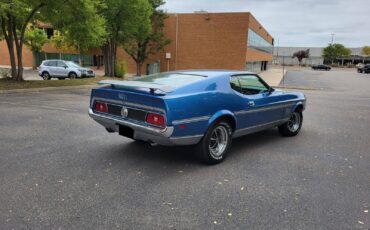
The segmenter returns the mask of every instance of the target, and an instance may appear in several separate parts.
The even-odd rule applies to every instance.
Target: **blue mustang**
[[[155,144],[164,145],[196,145],[198,155],[202,161],[208,164],[220,163],[225,157],[230,147],[233,138],[271,128],[276,126],[283,136],[296,136],[301,129],[306,101],[304,94],[285,92],[272,88],[257,75],[251,72],[233,71],[219,71],[195,70],[193,71],[179,71],[156,74],[129,81],[122,81],[104,80],[99,83],[105,86],[92,90],[90,104],[89,115],[96,121],[105,127],[108,132],[117,132],[122,136]]]

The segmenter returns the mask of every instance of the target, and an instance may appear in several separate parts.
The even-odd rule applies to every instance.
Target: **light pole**
[[[331,35],[331,45],[333,45],[334,39],[335,34],[333,32]]]

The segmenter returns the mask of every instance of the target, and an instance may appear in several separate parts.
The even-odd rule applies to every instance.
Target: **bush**
[[[121,78],[126,79],[125,76],[127,72],[128,66],[127,62],[124,60],[118,60],[116,64],[116,77],[117,77]]]
[[[0,78],[10,78],[10,70],[4,69],[0,69]]]

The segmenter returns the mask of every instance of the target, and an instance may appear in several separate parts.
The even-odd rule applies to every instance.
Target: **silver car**
[[[57,60],[44,60],[41,64],[39,68],[39,76],[40,76],[45,80],[51,80],[49,79],[54,78],[63,79],[68,78],[72,79],[86,77],[95,77],[95,75],[94,71],[88,68],[81,67],[81,66],[71,61]]]

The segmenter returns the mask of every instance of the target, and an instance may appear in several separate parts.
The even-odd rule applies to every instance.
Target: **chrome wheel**
[[[209,151],[212,156],[216,159],[220,159],[225,151],[227,147],[229,139],[228,131],[226,127],[224,126],[217,126],[213,131],[210,138],[209,145]]]
[[[42,74],[42,77],[44,80],[48,80],[50,77],[50,75],[46,72]]]
[[[297,112],[293,112],[291,116],[288,122],[287,121],[287,126],[290,132],[294,133],[295,132],[300,128],[301,118],[299,113]]]

